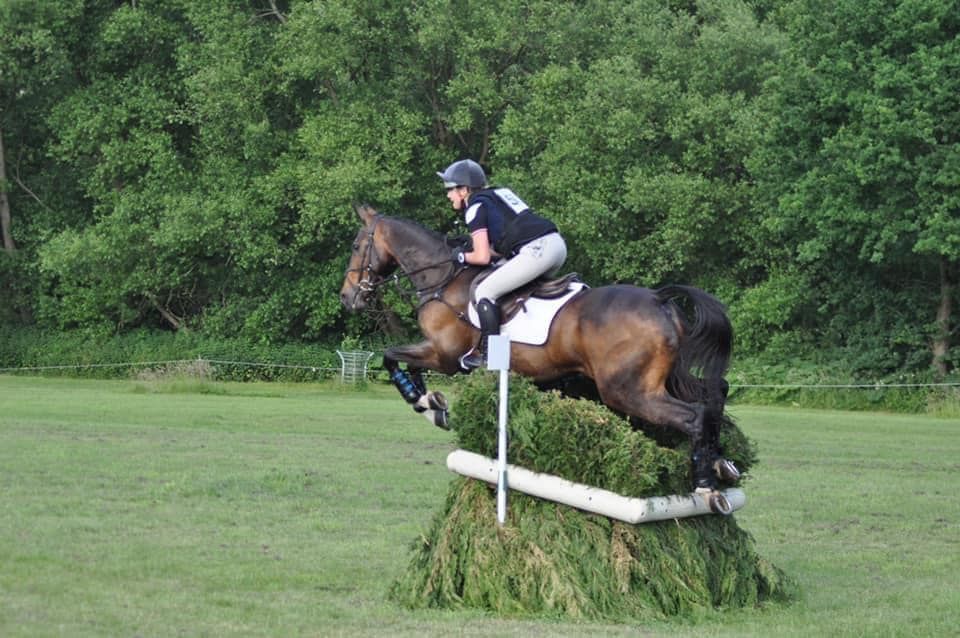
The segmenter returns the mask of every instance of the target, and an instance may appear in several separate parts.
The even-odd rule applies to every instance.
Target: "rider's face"
[[[461,210],[465,207],[469,194],[468,188],[461,186],[447,188],[447,197],[450,201],[454,210]]]

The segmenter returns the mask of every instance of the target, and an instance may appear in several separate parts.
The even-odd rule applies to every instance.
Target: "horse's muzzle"
[[[363,310],[366,306],[366,293],[362,290],[352,286],[351,288],[342,290],[340,294],[340,300],[342,304],[348,311],[353,312]]]

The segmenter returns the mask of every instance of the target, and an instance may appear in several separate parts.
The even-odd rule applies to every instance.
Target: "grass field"
[[[960,471],[960,421],[928,417],[731,406],[740,426],[759,446],[760,462],[747,486],[748,504],[736,518],[755,537],[758,551],[798,583],[801,597],[789,606],[710,612],[693,621],[665,621],[634,626],[578,623],[555,619],[496,618],[472,612],[408,612],[387,600],[387,587],[407,566],[409,546],[440,507],[451,477],[443,464],[453,438],[410,412],[391,388],[376,386],[361,392],[332,385],[229,384],[67,380],[0,376],[0,636],[585,636],[947,636],[960,634],[960,502],[955,489]]]

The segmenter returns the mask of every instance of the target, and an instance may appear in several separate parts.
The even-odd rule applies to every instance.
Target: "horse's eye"
[[[354,243],[352,246],[353,251],[355,251],[359,250],[359,245],[358,243]]]

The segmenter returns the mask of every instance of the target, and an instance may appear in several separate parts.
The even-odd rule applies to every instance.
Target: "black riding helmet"
[[[457,161],[448,166],[443,172],[436,173],[443,181],[445,188],[453,188],[459,186],[467,186],[471,188],[484,188],[487,184],[486,176],[482,167],[476,162],[469,159]]]

